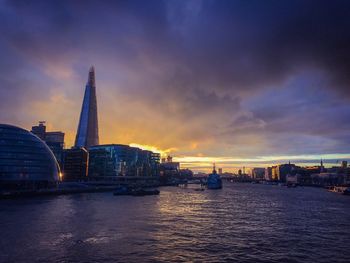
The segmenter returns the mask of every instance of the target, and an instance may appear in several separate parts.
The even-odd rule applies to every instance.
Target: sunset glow
[[[164,1],[156,4],[146,12],[143,8],[134,9],[128,3],[118,4],[114,7],[96,10],[89,5],[71,4],[68,9],[28,6],[24,4],[8,4],[0,10],[3,27],[19,21],[20,25],[7,28],[11,33],[2,33],[7,40],[2,42],[2,58],[0,64],[2,82],[0,112],[1,122],[13,124],[28,129],[40,120],[46,120],[48,130],[64,131],[66,148],[74,145],[88,69],[91,65],[95,66],[100,143],[133,145],[158,152],[163,156],[171,155],[189,167],[201,169],[214,161],[229,166],[272,163],[288,160],[329,158],[336,159],[349,157],[350,142],[348,131],[350,127],[348,120],[350,110],[347,72],[347,54],[341,53],[341,43],[333,35],[343,35],[343,23],[330,28],[327,21],[336,21],[313,14],[320,28],[324,27],[324,35],[307,37],[307,29],[300,28],[301,32],[280,35],[290,24],[294,24],[294,8],[287,9],[291,15],[281,16],[273,9],[266,18],[260,16],[258,9],[249,11],[248,6],[232,4],[227,7],[221,1],[215,2],[189,1],[177,6],[174,1]],[[102,20],[96,22],[82,10],[94,12]],[[257,28],[250,28],[247,17],[254,17]],[[284,50],[293,50],[298,45],[298,57]],[[57,20],[51,20],[51,11],[57,9]],[[26,35],[26,42],[14,36]],[[41,16],[33,16],[32,12],[41,12]],[[261,3],[262,10],[270,8]],[[212,10],[222,10],[224,15],[220,14]],[[67,24],[63,27],[59,26],[64,20]],[[310,4],[305,9],[314,10]]]

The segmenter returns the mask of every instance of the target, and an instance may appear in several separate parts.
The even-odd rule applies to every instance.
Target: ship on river
[[[215,163],[213,166],[213,170],[211,174],[209,174],[207,181],[207,188],[210,189],[222,189],[222,180],[220,176],[216,171],[215,167]]]

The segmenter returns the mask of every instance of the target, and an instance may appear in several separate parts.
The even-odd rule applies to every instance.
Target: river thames
[[[163,187],[159,196],[134,197],[130,196],[114,196],[110,193],[97,193],[26,199],[8,200],[0,200],[0,240],[0,262],[187,262],[191,261],[200,262],[350,262],[350,197],[328,192],[324,189],[299,187],[292,189],[277,186],[225,183],[223,190],[198,192],[193,190],[173,187]]]

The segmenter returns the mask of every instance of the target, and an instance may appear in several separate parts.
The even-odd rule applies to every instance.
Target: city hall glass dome
[[[18,127],[4,124],[0,124],[0,184],[2,188],[6,185],[15,185],[18,187],[47,187],[56,183],[59,179],[59,168],[56,160],[53,154],[46,144],[36,136],[28,131]]]

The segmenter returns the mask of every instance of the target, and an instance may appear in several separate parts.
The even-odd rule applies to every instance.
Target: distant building
[[[265,168],[253,168],[251,171],[252,177],[253,179],[257,179],[261,180],[264,179],[265,175]]]
[[[54,154],[60,166],[62,168],[63,160],[64,138],[65,134],[63,132],[59,131],[55,131],[47,132],[46,129],[45,121],[40,121],[38,125],[36,126],[32,126],[31,132],[37,136],[46,143],[51,150]]]
[[[295,175],[299,169],[301,167],[299,167],[294,164],[289,163],[287,164],[283,164],[270,167],[265,169],[265,172],[264,176],[266,180],[268,180],[286,182],[286,177],[288,174],[293,175]]]
[[[346,183],[346,176],[345,174],[337,173],[324,172],[324,173],[311,174],[312,183],[313,185],[328,186],[333,186],[344,185],[342,184]]]
[[[296,180],[298,184],[307,186],[316,185],[323,186],[346,185],[350,184],[350,169],[347,165],[347,162],[342,162],[340,166],[334,166],[330,168],[325,168],[323,165],[323,159],[318,166],[314,166],[300,167],[290,163],[273,166],[265,169],[265,179],[270,180],[283,182],[289,184],[295,184]]]
[[[264,179],[268,181],[272,180],[272,168],[270,167],[269,167],[265,168],[265,170]]]
[[[87,179],[88,165],[88,152],[85,148],[81,147],[72,147],[74,148],[64,150],[63,180],[66,181],[82,181]]]
[[[127,145],[113,144],[107,145],[100,145],[89,147],[89,154],[88,177],[96,179],[112,179],[117,176],[157,176],[157,168],[159,164],[159,160],[160,156],[150,151],[146,151],[135,147],[131,147]]]
[[[289,163],[287,164],[283,164],[279,165],[277,169],[278,177],[279,178],[278,180],[282,182],[286,182],[286,177],[288,174],[293,175],[295,174],[296,169],[296,165],[294,164]]]
[[[189,169],[180,169],[179,174],[180,172],[180,178],[192,179],[193,177],[193,172]]]
[[[162,158],[162,162],[159,167],[159,170],[160,180],[162,184],[168,184],[175,180],[184,179],[186,178],[181,178],[180,169],[180,163],[178,162],[173,162],[173,160],[171,156],[166,157],[168,158]]]
[[[218,174],[221,175],[223,174],[223,169],[222,168],[218,168]]]
[[[349,166],[348,165],[347,161],[342,161],[341,164],[341,168],[345,169]]]
[[[99,138],[97,108],[96,90],[95,79],[95,72],[94,67],[91,67],[89,72],[88,81],[86,85],[84,97],[80,116],[78,128],[75,141],[75,147],[83,147],[88,148],[91,146],[99,144]]]
[[[0,124],[0,189],[28,189],[45,188],[55,186],[59,180],[59,175],[60,171],[55,157],[52,152],[44,142],[36,136],[28,131],[21,128],[9,125]]]
[[[295,174],[296,175],[287,174],[286,177],[286,184],[289,185],[297,185],[298,183],[298,179],[299,175]]]
[[[158,176],[159,174],[160,157],[160,153],[158,153],[150,152],[150,163],[152,174],[152,176]]]
[[[271,178],[273,181],[277,181],[281,178],[279,178],[279,173],[278,166],[272,166],[271,169]]]
[[[43,121],[39,121],[39,124],[36,126],[32,126],[31,132],[37,136],[42,140],[45,141],[46,133],[46,128],[45,123],[47,122]]]
[[[58,142],[62,144],[63,147],[64,142],[64,138],[65,134],[63,132],[59,131],[55,131],[53,132],[46,132],[45,135],[45,141],[48,142]]]
[[[180,169],[180,163],[178,162],[164,162],[166,163],[161,163],[160,166],[160,170],[163,171],[173,171],[178,172]]]
[[[175,174],[179,172],[180,168],[180,163],[178,162],[163,162],[162,164],[161,162],[159,169],[160,169],[160,173],[161,175],[168,174]]]
[[[309,166],[307,167],[299,167],[297,171],[297,172],[299,175],[298,179],[298,183],[302,185],[313,185],[311,175],[316,173],[320,173],[320,166]]]
[[[325,169],[323,164],[323,160],[321,158],[320,165],[320,173],[326,172],[325,171]]]

